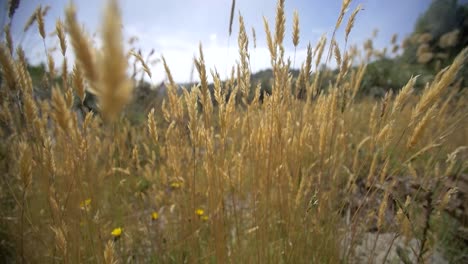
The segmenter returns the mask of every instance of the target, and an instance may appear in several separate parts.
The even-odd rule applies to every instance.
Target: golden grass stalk
[[[77,61],[80,67],[80,69],[84,71],[84,75],[93,87],[95,89],[96,82],[98,81],[98,73],[94,59],[95,55],[92,47],[87,38],[81,29],[76,19],[76,11],[74,5],[70,5],[66,10],[66,22],[67,30],[70,36],[72,46],[74,50]]]
[[[321,60],[325,46],[326,46],[327,39],[325,35],[322,35],[322,36],[315,49],[316,55],[316,60],[315,65],[317,69]]]
[[[413,148],[421,138],[425,129],[429,123],[429,122],[433,117],[433,115],[436,109],[437,105],[433,105],[425,114],[422,119],[418,122],[407,142],[407,148]]]
[[[42,10],[42,8],[38,8],[36,14],[36,18],[38,26],[38,29],[40,34],[43,40],[46,36],[44,24],[44,14]]]
[[[284,6],[285,0],[278,0],[277,5],[276,13],[275,28],[275,44],[278,46],[282,46],[283,41],[285,32],[285,24],[286,20],[284,10]]]
[[[141,64],[143,68],[143,69],[151,79],[152,75],[151,71],[149,67],[141,55],[142,54],[137,53],[133,51],[131,51],[130,54],[131,55],[135,57]]]
[[[348,42],[348,38],[351,31],[354,25],[356,17],[359,11],[362,10],[362,7],[360,3],[353,12],[350,17],[347,24],[345,31],[345,40],[346,44]]]
[[[100,75],[97,93],[99,100],[100,106],[104,119],[111,122],[115,120],[120,112],[131,99],[132,89],[131,83],[126,74],[127,65],[126,54],[123,48],[123,41],[121,29],[121,17],[119,8],[116,0],[109,0],[107,7],[104,14],[104,19],[102,27],[102,36],[103,46],[100,55],[99,65],[100,65]]]
[[[154,144],[158,144],[158,131],[155,119],[155,110],[153,107],[149,113],[148,112],[147,121],[148,131],[152,140]]]
[[[299,19],[299,15],[297,10],[295,10],[293,16],[293,35],[292,39],[294,47],[297,48],[298,44],[299,44],[300,34]]]
[[[28,63],[27,63],[25,54],[23,49],[22,46],[18,45],[16,49],[16,54],[18,58],[18,60],[22,65],[26,70],[27,68]]]
[[[56,23],[56,29],[57,35],[59,39],[62,55],[65,56],[66,51],[67,47],[66,43],[64,27],[63,23],[59,18]]]
[[[337,65],[342,65],[342,59],[340,50],[338,44],[335,40],[332,40],[332,45],[334,49],[335,60],[336,60]]]
[[[27,93],[26,92],[24,99],[24,111],[26,122],[31,125],[38,115],[37,107],[35,102],[31,94]]]
[[[407,196],[404,205],[398,209],[396,218],[399,225],[401,234],[403,235],[407,242],[411,237],[412,235],[412,228],[410,220],[408,217],[408,212],[407,212],[409,208],[410,202],[411,201],[409,196]]]
[[[247,99],[250,93],[250,71],[249,62],[248,43],[248,39],[242,15],[239,15],[239,29],[238,42],[240,58],[240,64],[241,62],[240,68],[241,72],[239,73],[241,78],[239,83],[241,92],[244,96],[245,103],[247,103]]]
[[[16,71],[18,75],[18,82],[22,91],[26,94],[31,94],[33,90],[33,86],[31,77],[29,73],[26,65],[19,60],[16,64]]]
[[[385,222],[385,217],[388,206],[389,193],[388,189],[385,191],[383,199],[380,205],[378,210],[377,223],[377,227],[380,232],[384,226]]]
[[[167,89],[170,111],[165,115],[168,122],[172,122],[174,118],[175,119],[181,119],[183,115],[184,110],[179,101],[179,96],[178,98],[177,91],[178,87],[172,76],[171,72],[168,65],[167,64],[165,59],[162,55],[162,60],[164,68],[166,72],[167,77],[169,81],[167,85]],[[165,102],[164,100],[163,105]]]
[[[349,6],[351,2],[351,0],[343,0],[342,3],[340,13],[335,26],[334,32],[336,32],[336,31],[340,26],[344,17],[344,15],[348,9]]]
[[[68,251],[67,246],[66,232],[66,229],[64,224],[62,224],[62,227],[51,227],[52,230],[55,236],[55,244],[64,259],[65,263],[69,262],[67,260]]]
[[[418,103],[413,111],[412,118],[413,121],[422,113],[426,111],[433,103],[437,101],[444,90],[454,81],[456,76],[458,72],[461,68],[466,60],[468,53],[468,48],[464,48],[457,56],[454,60],[452,64],[440,75],[440,79],[436,80],[427,88],[425,90]]]
[[[116,255],[113,241],[109,240],[106,245],[105,247],[104,254],[104,260],[105,264],[117,264],[118,262],[116,259]]]
[[[416,81],[419,76],[414,76],[416,77],[411,77],[409,81],[407,83],[399,92],[394,101],[393,107],[391,111],[392,115],[400,111],[404,104],[411,94],[413,90],[414,84],[415,86]]]
[[[0,61],[1,69],[3,74],[3,78],[5,79],[7,87],[14,91],[17,85],[16,82],[18,76],[17,75],[16,68],[14,64],[13,59],[7,47],[6,47],[2,44],[0,44]]]
[[[276,62],[276,49],[269,26],[267,19],[264,16],[263,18],[264,26],[266,34],[267,39],[267,43],[270,54],[271,61],[273,64],[275,60]]]
[[[80,102],[83,103],[85,99],[86,93],[82,73],[79,66],[77,65],[75,65],[73,70],[72,77],[72,83],[76,93],[80,99]]]
[[[199,51],[200,55],[199,59],[194,58],[195,65],[199,75],[201,88],[201,102],[203,106],[204,118],[205,128],[208,128],[210,123],[212,111],[213,111],[213,107],[211,99],[210,91],[209,91],[207,75],[206,70],[206,68],[201,42],[199,46]]]
[[[7,47],[11,55],[13,55],[13,41],[10,28],[10,24],[6,24],[4,28],[6,44],[7,44]]]
[[[53,89],[52,90],[52,105],[54,109],[53,116],[54,119],[61,128],[65,131],[67,131],[70,125],[71,118],[71,114],[66,101],[64,98],[62,93],[61,93],[59,88],[55,88]]]
[[[42,9],[41,8],[40,4],[34,11],[28,19],[24,27],[23,31],[26,32],[32,25],[37,19],[37,16],[38,10]]]

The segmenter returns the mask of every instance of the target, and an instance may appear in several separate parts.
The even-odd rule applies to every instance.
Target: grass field
[[[261,94],[261,86],[251,82],[249,42],[242,16],[239,17],[239,62],[230,79],[221,80],[217,72],[206,68],[201,44],[195,63],[201,82],[188,89],[182,88],[172,80],[170,69],[162,57],[167,76],[167,96],[162,104],[145,114],[148,120],[142,124],[130,124],[125,107],[131,101],[134,85],[127,73],[130,55],[123,47],[120,12],[116,1],[110,1],[102,21],[102,48],[94,47],[76,19],[75,9],[71,5],[65,12],[65,21],[56,25],[62,54],[73,51],[76,57],[75,68],[56,73],[49,55],[49,69],[45,75],[51,99],[37,100],[22,48],[14,48],[8,38],[0,45],[0,63],[2,71],[0,130],[0,167],[2,171],[0,190],[0,259],[14,263],[349,263],[430,263],[437,252],[453,263],[466,261],[467,253],[462,241],[451,235],[463,225],[449,214],[450,204],[460,192],[458,182],[468,174],[467,152],[468,118],[467,89],[460,89],[457,74],[466,62],[468,50],[464,49],[449,67],[442,69],[424,89],[415,90],[416,75],[396,94],[388,93],[381,99],[359,96],[361,82],[366,73],[366,51],[343,50],[336,44],[326,49],[326,43],[336,43],[323,37],[315,47],[309,47],[306,61],[294,63],[301,66],[299,77],[295,78],[290,74],[291,66],[284,54],[285,28],[284,0],[277,3],[276,24],[271,26],[264,20],[273,73],[271,94]],[[338,72],[331,82],[324,85],[319,62],[329,58],[338,64]],[[344,26],[347,39],[359,10],[354,10],[347,22],[343,19],[350,1],[344,0],[336,26]],[[95,113],[79,107],[85,99],[87,90],[98,99],[99,111]],[[44,18],[40,9],[34,15],[33,25],[37,25],[43,38],[48,38],[43,29]],[[294,46],[300,41],[298,21],[294,28]],[[214,89],[209,89],[208,75],[212,76]],[[382,249],[378,238],[388,239]],[[363,249],[364,240],[369,240],[369,248]]]

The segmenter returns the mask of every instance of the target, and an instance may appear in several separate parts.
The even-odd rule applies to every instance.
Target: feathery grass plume
[[[389,90],[385,95],[382,101],[381,111],[380,115],[380,119],[381,119],[386,115],[388,106],[390,103],[391,97],[392,99],[393,91],[391,90]]]
[[[340,26],[344,17],[344,15],[348,9],[349,6],[351,2],[351,0],[343,0],[342,3],[340,13],[336,23],[333,35],[334,35],[336,31]]]
[[[178,87],[173,78],[170,70],[168,65],[167,64],[165,59],[164,56],[161,57],[163,64],[169,82],[167,85],[167,92],[169,103],[169,110],[171,111],[166,111],[165,118],[166,116],[166,121],[171,122],[175,119],[176,120],[180,120],[183,118],[184,110],[180,103],[179,102],[179,98],[177,94],[177,91]],[[163,108],[165,104],[165,101],[163,101]]]
[[[316,68],[317,69],[322,57],[323,52],[326,45],[327,39],[325,35],[326,34],[322,35],[318,43],[316,49],[315,47],[315,52],[317,56],[316,55],[316,60],[315,64]]]
[[[388,187],[385,191],[383,199],[380,205],[378,210],[377,223],[377,227],[379,231],[381,231],[385,223],[385,217],[388,206],[389,192]]]
[[[255,50],[257,45],[256,44],[256,32],[254,27],[252,27],[252,35],[254,48]]]
[[[28,125],[32,125],[34,121],[37,117],[38,116],[38,112],[37,108],[36,103],[32,97],[32,95],[28,93],[27,92],[24,96],[24,113],[25,119]]]
[[[345,40],[346,44],[348,42],[348,38],[353,26],[354,26],[355,20],[356,17],[359,11],[362,10],[362,7],[360,3],[353,12],[350,17],[347,24],[345,31]]]
[[[238,40],[240,59],[240,64],[241,62],[240,69],[241,79],[239,85],[240,85],[240,89],[244,97],[245,102],[247,105],[247,100],[250,93],[250,73],[249,62],[248,43],[248,39],[242,15],[239,14],[239,29]]]
[[[13,59],[7,47],[6,47],[2,44],[0,44],[0,61],[1,69],[3,74],[3,78],[5,79],[7,87],[11,90],[15,90],[17,83],[16,84],[17,76],[16,67],[15,67]]]
[[[130,55],[134,56],[141,64],[143,68],[143,69],[147,74],[150,78],[152,78],[152,74],[150,69],[141,55],[142,54],[137,53],[134,51],[130,51]]]
[[[411,77],[409,81],[407,83],[400,91],[396,97],[394,101],[393,107],[391,111],[392,115],[400,111],[408,98],[411,94],[413,90],[413,88],[419,76],[418,74],[417,76]]]
[[[80,69],[84,71],[84,75],[91,85],[93,90],[96,94],[96,89],[95,85],[98,80],[98,72],[96,68],[96,64],[94,60],[94,52],[92,47],[87,38],[81,29],[76,19],[76,11],[74,5],[70,5],[66,10],[66,27],[68,32],[70,36],[72,46],[74,50],[76,58],[80,67]]]
[[[312,71],[312,62],[313,56],[312,47],[310,43],[310,41],[307,46],[307,54],[305,63],[304,67],[304,71],[307,82],[311,81],[310,80],[311,75]]]
[[[102,27],[102,38],[103,44],[99,59],[100,75],[97,92],[100,106],[104,119],[111,122],[115,120],[120,112],[131,99],[132,91],[131,83],[126,74],[127,64],[126,56],[124,51],[121,27],[121,17],[119,8],[116,0],[109,0],[104,13],[104,19]]]
[[[429,109],[423,117],[417,124],[407,142],[407,148],[413,148],[421,138],[423,133],[429,122],[432,118],[437,106],[437,104],[435,104]]]
[[[38,10],[37,8],[36,18],[39,32],[43,40],[45,40],[46,35],[45,35],[44,18],[44,14],[42,10],[42,8],[41,6]]]
[[[149,113],[148,112],[147,121],[148,131],[154,144],[158,144],[158,131],[155,119],[155,110],[153,107]]]
[[[56,87],[52,89],[52,106],[54,110],[53,115],[53,117],[56,123],[65,131],[67,131],[70,125],[71,118],[71,114],[66,101],[64,98],[62,93],[58,87]]]
[[[223,96],[224,96],[222,88],[221,80],[219,76],[218,72],[212,70],[210,71],[213,79],[214,89],[214,94],[216,102],[218,105],[220,109],[220,111],[221,113],[224,109],[225,100]]]
[[[198,71],[201,84],[201,102],[203,106],[204,120],[205,124],[205,128],[208,128],[210,123],[212,111],[213,109],[210,92],[209,90],[205,63],[204,58],[202,47],[202,45],[200,42],[199,47],[199,51],[200,55],[199,59],[194,58],[194,62],[197,70]]]
[[[32,78],[31,77],[29,73],[26,65],[19,60],[16,63],[16,71],[18,75],[18,76],[17,80],[20,86],[22,92],[26,94],[31,94],[33,90]]]
[[[45,17],[47,15],[51,8],[50,5],[46,5],[42,10],[42,16]]]
[[[334,28],[331,39],[335,39],[336,32],[340,26],[343,20],[345,13],[346,13],[351,2],[351,0],[343,0],[342,3],[340,12]],[[331,59],[332,53],[332,46],[330,46],[329,51],[327,56],[326,61],[328,61]]]
[[[363,64],[358,67],[357,76],[357,77],[355,80],[352,84],[352,93],[351,100],[354,100],[358,92],[365,74],[367,68],[367,64]]]
[[[51,227],[52,230],[55,236],[55,244],[65,261],[66,262],[68,262],[67,259],[68,252],[67,247],[68,246],[67,243],[66,235],[65,234],[67,233],[65,225],[64,226],[63,222],[61,227]]]
[[[73,70],[72,77],[72,83],[76,93],[80,99],[80,102],[83,103],[85,99],[86,93],[82,73],[79,66],[77,65],[75,65]]]
[[[16,11],[19,6],[20,2],[20,0],[9,0],[8,5],[8,15],[10,19],[10,21],[13,17]]]
[[[461,68],[465,62],[468,54],[468,48],[464,48],[457,56],[454,60],[452,64],[444,71],[442,73],[439,79],[434,80],[432,84],[427,88],[425,90],[419,101],[413,111],[412,116],[412,120],[413,120],[428,109],[433,103],[439,99],[441,94],[454,80],[458,72]]]
[[[229,36],[231,36],[232,32],[232,28],[234,16],[235,4],[235,0],[232,0],[231,10],[230,12],[229,29]]]
[[[408,211],[411,200],[410,196],[407,196],[405,202],[403,206],[401,206],[401,203],[397,203],[400,205],[397,214],[396,218],[400,228],[400,231],[403,236],[406,240],[407,241],[411,238],[412,234],[412,228],[410,220]]]
[[[198,101],[199,87],[197,86],[192,86],[192,88],[190,92],[189,93],[186,89],[182,90],[184,91],[184,98],[187,106],[187,110],[189,119],[187,127],[188,126],[190,139],[193,144],[196,144],[197,140],[197,129],[198,123],[197,125],[198,107],[197,103]],[[221,129],[223,128],[223,123],[221,119],[220,121]]]
[[[64,97],[66,104],[69,110],[70,109],[73,107],[74,100],[74,97],[73,90],[68,88],[69,87],[64,87],[65,91]]]
[[[114,247],[114,242],[111,240],[109,240],[106,245],[105,247],[104,254],[104,260],[105,264],[117,264],[118,262],[115,255],[116,255]]]
[[[293,21],[293,34],[292,39],[294,47],[294,55],[293,68],[295,67],[296,53],[297,47],[299,43],[300,35],[299,19],[299,15],[297,10],[294,10]]]
[[[264,26],[266,34],[267,39],[267,43],[270,54],[272,65],[276,60],[276,49],[269,26],[267,19],[264,16],[263,18]]]
[[[5,35],[5,39],[7,46],[8,49],[10,54],[13,55],[13,42],[10,28],[10,24],[6,24],[8,25],[5,25],[4,30]]]
[[[24,27],[23,31],[26,32],[32,25],[37,19],[37,14],[41,8],[40,4],[34,11],[28,19]]]
[[[281,48],[283,44],[283,42],[285,31],[285,24],[286,20],[284,10],[284,6],[285,0],[278,0],[277,5],[276,13],[275,26],[275,44]]]
[[[16,54],[18,58],[18,60],[22,65],[26,70],[28,65],[24,51],[21,45],[18,45],[16,49]]]
[[[297,10],[294,10],[293,19],[293,38],[292,36],[293,45],[294,45],[296,49],[299,43],[300,36],[299,19],[299,15]]]
[[[340,50],[337,42],[333,38],[332,43],[332,44],[334,51],[335,58],[337,65],[342,65],[342,59]]]
[[[56,32],[59,39],[61,50],[62,55],[65,56],[67,46],[66,43],[64,28],[63,22],[59,19],[58,19],[56,23]]]

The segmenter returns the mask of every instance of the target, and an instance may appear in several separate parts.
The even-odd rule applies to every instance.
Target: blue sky
[[[142,48],[144,55],[154,48],[157,56],[164,55],[177,82],[189,81],[193,57],[198,52],[198,43],[202,42],[206,61],[210,68],[216,67],[221,74],[227,73],[227,69],[233,65],[238,56],[237,49],[238,13],[240,12],[244,17],[249,36],[251,36],[251,27],[255,28],[257,36],[257,48],[253,50],[252,39],[249,46],[253,71],[269,68],[269,57],[265,39],[262,17],[267,17],[271,27],[274,27],[276,0],[237,0],[235,22],[233,26],[233,35],[228,39],[228,29],[231,0],[120,0],[123,17],[125,39],[136,35],[139,39],[135,47]],[[361,43],[372,35],[374,28],[379,28],[379,34],[374,44],[378,48],[388,44],[393,33],[397,33],[400,40],[411,32],[418,16],[427,9],[431,1],[425,0],[354,0],[343,23],[342,28],[346,26],[347,18],[358,4],[362,4],[364,9],[358,15],[349,39],[349,43]],[[291,39],[292,15],[294,10],[298,10],[300,17],[300,41],[297,52],[296,67],[304,60],[306,47],[309,41],[314,46],[322,34],[331,36],[341,5],[342,0],[285,0],[287,29],[285,39],[286,55],[293,57],[294,49]],[[70,0],[22,0],[13,21],[13,35],[17,45],[21,40],[31,63],[37,63],[44,60],[44,48],[36,27],[31,28],[26,34],[22,32],[25,22],[37,5],[50,5],[51,9],[45,19],[47,32],[54,32],[55,20],[64,17],[64,9]],[[99,27],[105,0],[75,0],[79,20],[90,34],[95,34],[95,41],[99,45]],[[165,75],[160,64],[152,67],[154,84],[164,79]],[[337,33],[337,38],[342,48],[344,44],[344,34],[342,30]],[[54,37],[49,37],[48,48],[56,45],[57,41]],[[70,56],[73,50],[69,48],[67,52]],[[59,52],[53,55],[59,60]]]

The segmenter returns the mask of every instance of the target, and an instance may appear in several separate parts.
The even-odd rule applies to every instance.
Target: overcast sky
[[[206,62],[211,69],[215,66],[223,76],[235,62],[237,55],[238,12],[243,15],[250,38],[251,65],[254,72],[269,67],[270,62],[263,27],[262,16],[267,17],[273,32],[276,0],[237,0],[235,22],[233,26],[233,34],[229,40],[228,33],[231,0],[120,0],[123,17],[123,28],[126,39],[136,35],[139,39],[136,46],[142,49],[144,54],[154,48],[157,56],[164,55],[177,82],[185,82],[189,80],[192,67],[193,56],[198,53],[198,43],[202,42]],[[349,43],[361,43],[372,35],[373,29],[378,28],[380,32],[374,46],[381,47],[387,45],[393,33],[397,33],[400,40],[411,32],[418,16],[426,10],[430,4],[430,0],[357,0],[352,2],[351,7],[343,23],[342,28],[346,25],[347,17],[360,2],[364,9],[358,15],[349,39]],[[313,47],[323,33],[330,37],[337,19],[342,0],[285,0],[287,30],[285,39],[286,55],[293,57],[294,48],[291,41],[292,17],[294,9],[298,10],[300,17],[300,43],[297,50],[296,67],[304,60],[307,43],[311,42]],[[13,33],[16,43],[20,42],[26,50],[30,62],[37,63],[44,60],[44,49],[36,25],[24,34],[22,30],[26,21],[37,5],[50,5],[51,8],[45,19],[47,32],[53,32],[56,19],[64,17],[64,9],[70,1],[67,0],[22,0],[13,21]],[[76,0],[78,18],[90,34],[96,33],[99,40],[99,27],[106,0]],[[165,79],[162,65],[153,66],[153,84]],[[257,48],[253,49],[251,36],[252,26],[257,32]],[[344,34],[339,30],[337,37],[342,48],[344,44]],[[49,49],[57,41],[52,36],[47,44]],[[54,56],[60,59],[58,50]],[[67,52],[71,53],[73,49],[69,48]],[[3,4],[8,0],[0,0]]]

